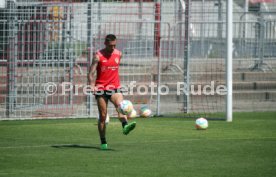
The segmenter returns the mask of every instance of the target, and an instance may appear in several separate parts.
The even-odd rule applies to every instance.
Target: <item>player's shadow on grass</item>
[[[57,148],[81,148],[94,149],[101,150],[99,147],[87,145],[73,144],[63,144],[59,145],[53,145],[50,147]],[[106,149],[108,150],[104,150],[107,151],[115,151],[112,149]]]

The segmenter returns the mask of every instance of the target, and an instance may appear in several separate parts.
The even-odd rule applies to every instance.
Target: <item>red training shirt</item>
[[[99,60],[97,68],[97,76],[95,84],[96,90],[112,90],[120,88],[119,68],[119,66],[121,58],[121,52],[118,50],[116,49],[115,48],[110,56],[105,55],[102,49],[95,54],[98,56]]]

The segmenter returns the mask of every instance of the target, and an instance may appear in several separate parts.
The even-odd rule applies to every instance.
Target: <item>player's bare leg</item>
[[[114,105],[118,113],[118,117],[119,119],[122,123],[123,130],[123,134],[127,135],[127,134],[135,128],[136,124],[136,122],[132,122],[128,124],[127,117],[127,116],[120,113],[119,113],[118,109],[119,105],[123,100],[123,96],[122,93],[114,93],[111,97],[111,101]]]
[[[120,113],[118,111],[119,104],[123,101],[123,95],[120,93],[115,93],[113,94],[112,95],[110,101],[113,103],[118,113],[118,117],[121,122],[127,122],[127,116]]]
[[[106,126],[105,122],[107,114],[107,111],[108,99],[103,96],[99,96],[97,99],[97,103],[98,107],[99,115],[98,128],[99,134],[101,141],[101,149],[107,149],[107,144],[105,135],[106,133]]]

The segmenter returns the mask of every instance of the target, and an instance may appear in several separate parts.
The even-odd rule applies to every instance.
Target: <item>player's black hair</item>
[[[116,40],[116,36],[113,34],[108,34],[105,38],[105,42],[115,41]]]

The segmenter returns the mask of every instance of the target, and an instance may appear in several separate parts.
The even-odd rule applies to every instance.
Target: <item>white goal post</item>
[[[226,74],[227,95],[226,101],[227,99],[226,108],[226,118],[227,122],[232,122],[232,99],[233,101],[232,92],[233,85],[232,78],[233,71],[232,67],[232,63],[233,39],[233,34],[232,30],[233,26],[233,0],[228,0],[227,3],[227,29],[226,27],[227,33],[227,47],[226,68],[227,73]]]

